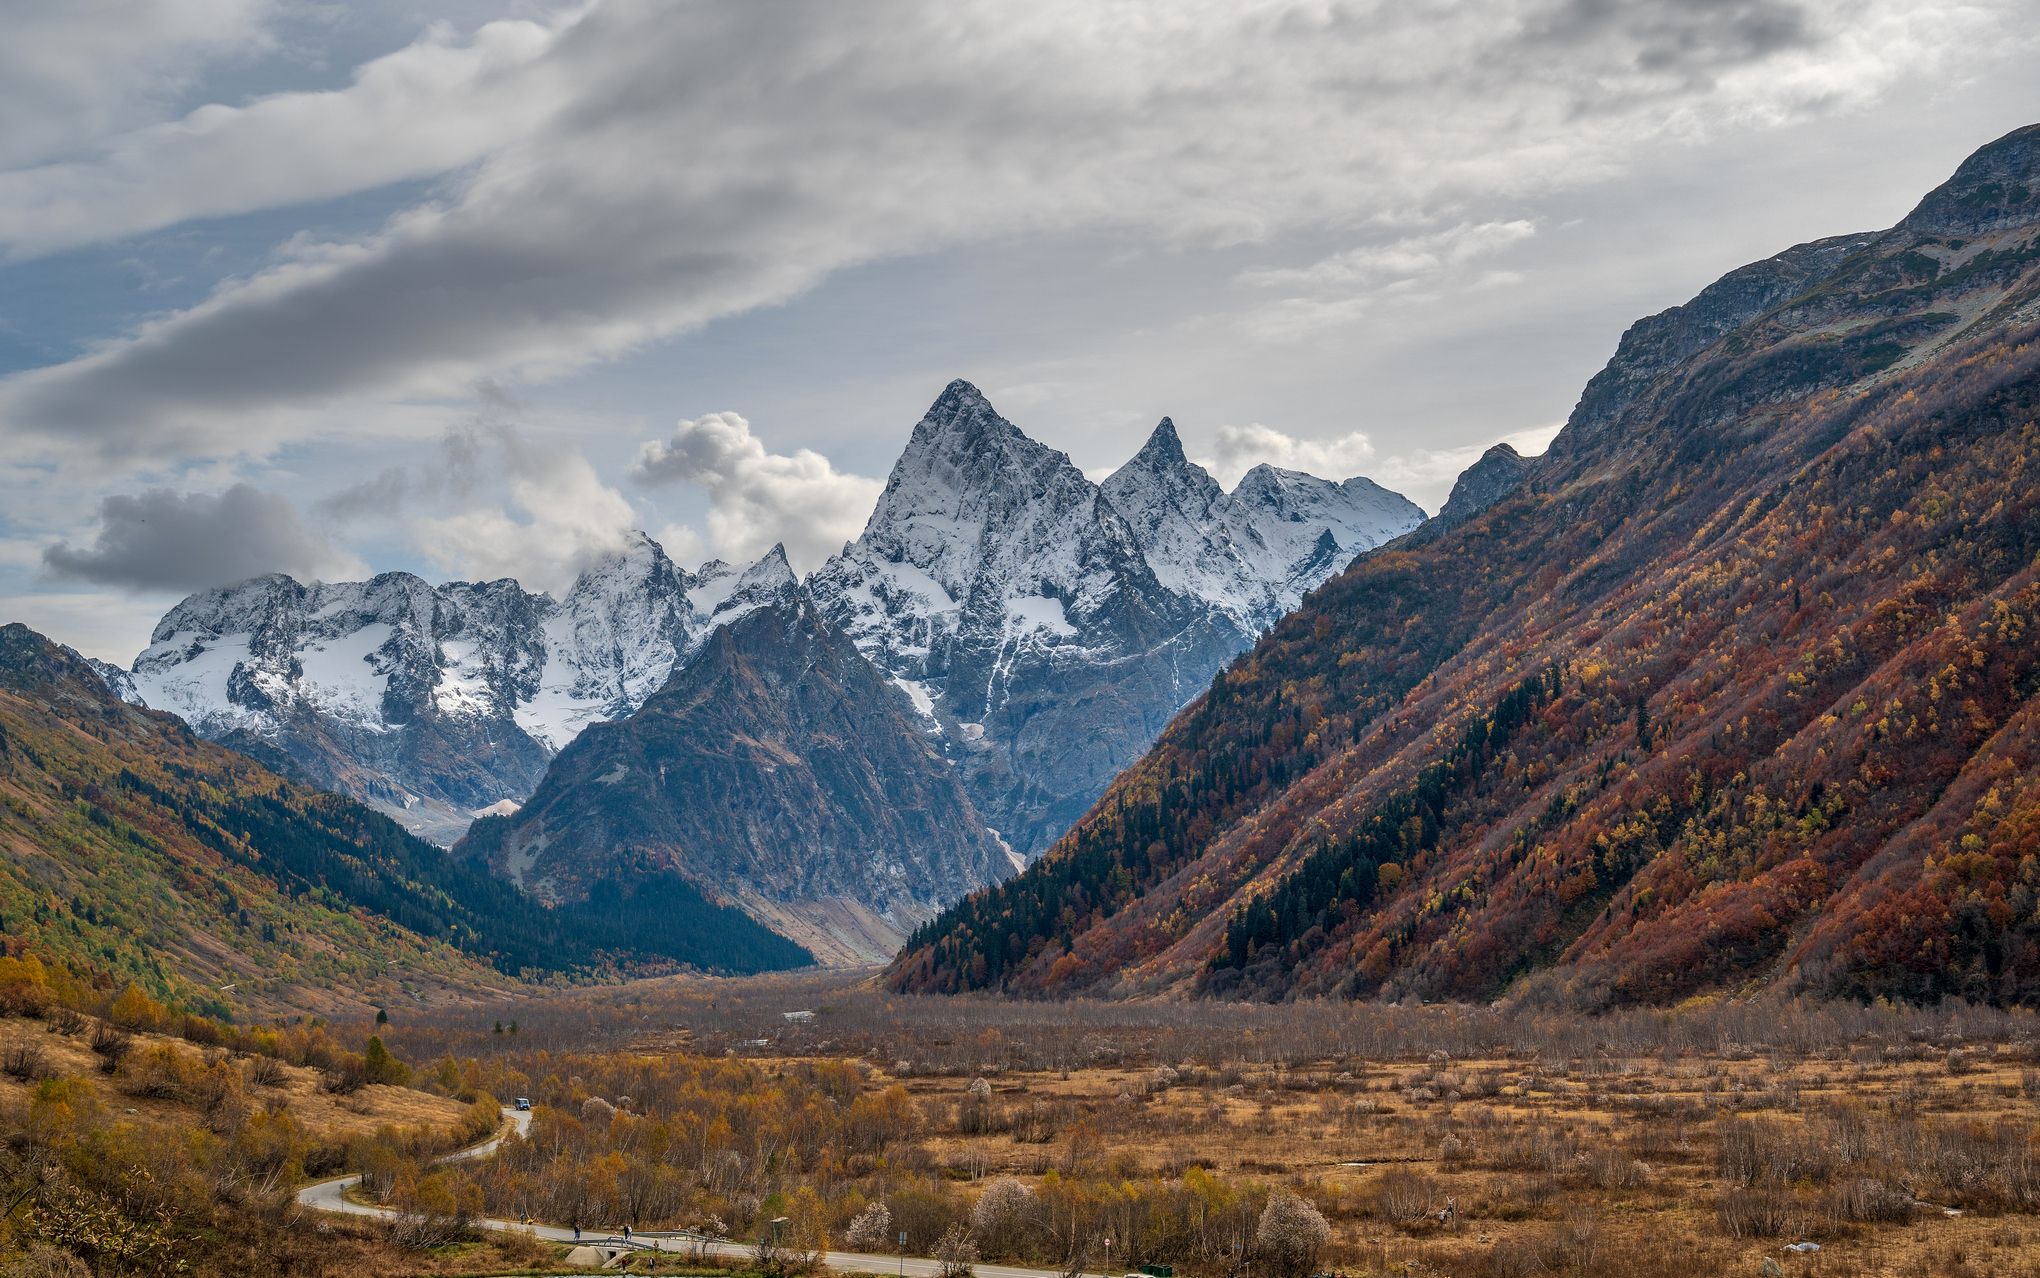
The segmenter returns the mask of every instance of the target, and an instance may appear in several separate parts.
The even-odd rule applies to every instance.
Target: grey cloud
[[[218,494],[181,493],[165,489],[108,497],[101,502],[97,532],[89,546],[60,542],[44,551],[43,566],[50,576],[139,590],[192,591],[274,572],[315,579],[361,573],[363,565],[304,524],[294,507],[281,496],[238,483]]]
[[[1356,11],[1365,20],[1323,21],[1320,0],[1241,6],[1126,5],[1107,19],[1091,0],[1045,0],[1022,13],[994,0],[811,0],[767,5],[609,0],[594,7],[490,91],[558,96],[541,122],[508,135],[442,195],[358,242],[290,246],[274,267],[76,360],[0,381],[0,420],[49,451],[230,453],[272,447],[336,401],[412,401],[462,395],[478,377],[534,382],[795,294],[849,265],[1009,235],[1099,229],[1169,246],[1256,241],[1297,226],[1351,228],[1386,210],[1422,210],[1596,181],[1665,133],[1781,119],[1866,98],[1987,26],[1992,12],[1952,0],[1925,16],[1912,0],[1811,0],[1798,11],[1750,0],[1601,7],[1512,0],[1447,9],[1387,5]],[[307,109],[358,114],[357,84]]]
[[[1632,50],[1636,67],[1651,71],[1704,75],[1811,45],[1820,38],[1816,16],[1808,4],[1785,0],[1673,0],[1657,3],[1636,3],[1631,0],[1564,0],[1531,20],[1527,29],[1537,39],[1572,50],[1612,41]]]
[[[1230,487],[1255,465],[1266,463],[1280,468],[1298,470],[1332,479],[1343,479],[1367,473],[1376,449],[1366,434],[1356,431],[1333,439],[1301,439],[1258,422],[1245,425],[1227,424],[1219,426],[1207,454],[1199,460],[1216,479]]]

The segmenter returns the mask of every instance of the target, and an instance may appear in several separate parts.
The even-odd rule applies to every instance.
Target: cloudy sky
[[[0,614],[122,663],[182,593],[271,570],[329,579],[400,567],[439,577],[512,575],[550,589],[630,526],[653,531],[679,560],[750,557],[782,539],[804,569],[856,532],[912,423],[950,377],[970,377],[1016,423],[1102,477],[1166,414],[1224,482],[1263,459],[1336,476],[1364,473],[1435,510],[1457,469],[1497,438],[1540,449],[1631,319],[1681,301],[1723,271],[1807,238],[1891,224],[1977,145],[2040,117],[2037,0],[831,0],[711,2],[86,0],[5,7],[0,99]]]

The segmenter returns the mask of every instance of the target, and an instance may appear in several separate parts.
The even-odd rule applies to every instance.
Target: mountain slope
[[[955,776],[934,750],[911,703],[792,591],[790,578],[783,596],[719,630],[701,652],[628,719],[590,728],[563,751],[528,804],[512,816],[478,821],[459,849],[548,900],[585,900],[600,879],[677,872],[711,895],[728,900],[828,961],[867,962],[893,954],[904,934],[948,902],[1011,873],[1007,852],[984,829]]]
[[[640,956],[748,968],[804,961],[789,945],[666,888],[614,921],[550,912],[350,800],[301,788],[242,755],[199,738],[177,719],[120,702],[86,661],[18,625],[0,626],[0,930],[14,943],[136,980],[189,1006],[270,1005],[437,986],[477,989],[502,983],[487,970],[564,970]]]
[[[1139,455],[1100,489],[1064,455],[1033,440],[996,412],[978,389],[960,380],[947,387],[915,428],[861,537],[810,577],[805,586],[821,614],[921,703],[980,812],[1023,855],[1042,849],[1084,811],[1116,772],[1134,760],[1179,707],[1286,605],[1378,536],[1415,525],[1423,512],[1361,480],[1339,485],[1265,468],[1230,497],[1184,457],[1166,420]],[[1218,513],[1212,540],[1195,526]]]
[[[1732,273],[1687,304],[1633,326],[1546,456],[1485,512],[1363,558],[1237,661],[1044,860],[1008,884],[968,900],[919,933],[890,974],[897,989],[1170,990],[1228,995],[1491,996],[1518,981],[1586,1003],[1659,999],[1766,978],[1824,991],[2025,1000],[2040,996],[2040,873],[2030,855],[2040,823],[2040,654],[2029,637],[2040,603],[2040,474],[2040,126],[1985,147],[1892,231],[1818,241]]]

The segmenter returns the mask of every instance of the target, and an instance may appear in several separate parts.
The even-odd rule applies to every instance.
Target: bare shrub
[[[118,1069],[122,1060],[133,1050],[134,1042],[132,1035],[110,1021],[100,1021],[95,1025],[90,1043],[91,1050],[100,1057],[100,1071],[111,1075]]]
[[[36,1082],[51,1075],[45,1053],[39,1044],[25,1041],[9,1047],[4,1053],[0,1053],[0,1073],[23,1083]]]
[[[1649,1181],[1649,1170],[1646,1165],[1619,1148],[1604,1145],[1595,1148],[1584,1156],[1584,1172],[1588,1181],[1600,1190],[1631,1190],[1643,1188]]]
[[[1858,1176],[1844,1179],[1827,1191],[1822,1200],[1822,1212],[1833,1224],[1911,1224],[1917,1211],[1917,1204],[1910,1194],[1872,1177]]]
[[[126,1055],[115,1073],[116,1084],[122,1092],[134,1097],[191,1102],[199,1097],[205,1074],[204,1067],[180,1050],[167,1044],[158,1045]]]
[[[31,1242],[25,1251],[0,1270],[4,1278],[92,1278],[92,1272],[87,1265],[70,1251],[40,1242]]]
[[[978,1244],[964,1225],[957,1223],[949,1226],[936,1245],[933,1255],[939,1266],[939,1278],[972,1278],[979,1253]]]
[[[1724,1122],[1720,1131],[1717,1160],[1720,1172],[1742,1186],[1783,1185],[1803,1181],[1826,1184],[1841,1169],[1839,1152],[1819,1134],[1800,1124],[1760,1119],[1732,1119]]]
[[[348,1056],[336,1062],[321,1073],[321,1086],[327,1093],[344,1096],[358,1093],[369,1084],[367,1064],[359,1056]]]
[[[875,1249],[891,1243],[891,1214],[883,1201],[875,1201],[869,1204],[852,1219],[845,1232],[846,1244],[857,1249]]]
[[[288,1080],[288,1072],[283,1062],[274,1056],[259,1055],[252,1058],[248,1067],[248,1079],[251,1084],[264,1087],[282,1087]]]
[[[1769,1238],[1778,1236],[1785,1232],[1791,1217],[1791,1201],[1783,1192],[1769,1188],[1738,1188],[1730,1190],[1722,1196],[1717,1208],[1717,1219],[1724,1233],[1735,1239]]]
[[[1559,1263],[1554,1268],[1566,1273],[1587,1274],[1599,1272],[1598,1266],[1604,1241],[1599,1219],[1591,1210],[1574,1208],[1567,1213],[1554,1235],[1553,1244]]]
[[[1330,1237],[1330,1227],[1322,1213],[1308,1201],[1293,1193],[1279,1192],[1271,1196],[1257,1224],[1254,1238],[1257,1252],[1277,1273],[1291,1278],[1310,1273],[1315,1269],[1318,1256]]]

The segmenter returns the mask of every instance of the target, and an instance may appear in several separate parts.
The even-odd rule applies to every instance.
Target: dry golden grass
[[[335,1145],[389,1126],[451,1129],[459,1124],[467,1107],[453,1099],[403,1087],[370,1084],[349,1095],[335,1095],[323,1089],[319,1070],[279,1063],[277,1084],[250,1086],[252,1100],[281,1102],[317,1142]],[[120,1088],[118,1079],[99,1072],[99,1059],[90,1048],[90,1029],[74,1034],[55,1033],[47,1021],[0,1017],[0,1063],[17,1049],[27,1048],[39,1053],[48,1075],[80,1078],[89,1084],[110,1113],[165,1122],[187,1122],[190,1108],[177,1100],[134,1095]],[[175,1037],[140,1032],[132,1036],[134,1052],[161,1047],[197,1063],[226,1056],[222,1050],[198,1047]],[[0,1100],[23,1099],[34,1083],[0,1074]]]
[[[1758,1273],[1768,1257],[1789,1274],[2040,1275],[2040,1218],[2018,1210],[1917,1208],[1910,1224],[1821,1220],[1822,1188],[1805,1179],[1766,1190],[1792,1211],[1785,1232],[1770,1237],[1732,1238],[1720,1213],[1731,1183],[1718,1164],[1725,1127],[1744,1118],[1773,1122],[1789,1134],[1838,1112],[1863,1115],[1871,1126],[1900,1120],[1983,1129],[2004,1121],[2033,1139],[2035,1077],[2021,1052],[1985,1050],[1979,1059],[1924,1051],[1858,1059],[1683,1058],[1547,1062],[1489,1059],[1214,1070],[1185,1065],[1165,1088],[1152,1067],[1002,1072],[991,1079],[995,1131],[972,1135],[954,1120],[926,1132],[920,1142],[952,1176],[972,1180],[1008,1174],[1029,1181],[1080,1166],[1128,1178],[1180,1176],[1190,1166],[1297,1187],[1323,1208],[1334,1229],[1330,1266],[1363,1273]],[[958,1110],[971,1078],[908,1076],[901,1081],[932,1116]],[[1787,1253],[1785,1243],[1818,1238],[1819,1253]]]

